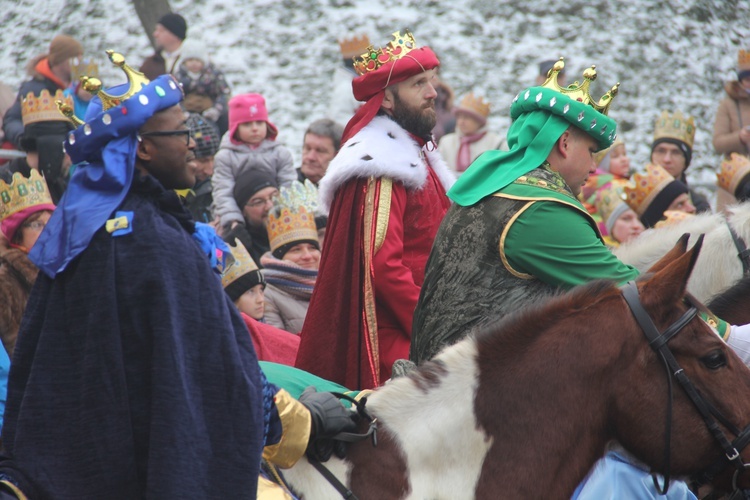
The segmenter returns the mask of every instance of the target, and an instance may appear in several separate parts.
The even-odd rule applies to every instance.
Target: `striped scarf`
[[[298,298],[309,301],[318,275],[318,270],[312,270],[304,269],[294,263],[275,258],[269,251],[261,256],[260,263],[263,268],[262,271],[267,283],[272,285]]]

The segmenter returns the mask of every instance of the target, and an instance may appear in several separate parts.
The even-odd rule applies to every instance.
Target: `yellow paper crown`
[[[32,168],[28,178],[17,172],[13,174],[10,185],[0,179],[0,220],[4,220],[9,217],[23,210],[39,205],[52,204],[53,202],[46,183],[42,175]]]
[[[29,92],[23,100],[21,104],[22,122],[24,126],[33,123],[51,121],[66,121],[66,118],[60,114],[56,102],[60,101],[73,108],[73,102],[72,98],[64,95],[62,90],[57,90],[53,96],[46,89],[41,91],[40,96],[35,96],[33,92]]]
[[[597,111],[607,116],[613,98],[617,95],[619,88],[619,82],[614,85],[610,90],[603,95],[599,101],[595,101],[589,92],[590,84],[597,78],[596,65],[592,66],[583,71],[583,82],[579,84],[578,80],[565,87],[560,86],[558,82],[558,75],[564,70],[564,59],[562,56],[553,66],[550,70],[546,79],[542,86],[563,94],[571,99],[591,106]]]
[[[717,174],[717,185],[734,195],[740,183],[750,172],[750,158],[736,153],[731,153],[730,157],[723,160],[721,164],[719,172]]]
[[[653,227],[658,228],[672,225],[682,221],[690,218],[695,215],[683,211],[673,210],[665,210],[661,220],[658,221]]]
[[[281,187],[278,195],[274,201],[274,206],[268,216],[266,226],[269,237],[270,247],[272,252],[284,245],[298,241],[318,241],[317,230],[315,222],[315,212],[317,208],[317,188],[307,179],[304,184],[294,180],[289,186]]]
[[[668,138],[679,140],[692,149],[695,135],[695,126],[693,117],[689,116],[684,116],[679,110],[672,114],[664,110],[656,120],[655,124],[653,140],[655,141],[659,139]]]
[[[345,38],[338,41],[342,57],[347,58],[353,58],[361,54],[368,49],[371,45],[368,35],[362,35],[360,36],[354,36],[350,38]]]
[[[250,272],[259,270],[257,265],[243,244],[236,238],[234,246],[230,246],[231,256],[227,256],[224,268],[220,270],[221,274],[222,286],[226,288],[238,279]]]
[[[741,71],[750,69],[750,51],[740,49],[738,53],[738,70]]]
[[[484,118],[487,118],[490,112],[490,103],[485,101],[481,96],[475,96],[473,92],[470,92],[462,98],[458,107],[461,110],[466,110],[472,113],[474,113]]]
[[[634,173],[630,182],[624,186],[624,191],[627,197],[626,201],[631,208],[641,217],[654,199],[674,179],[662,166],[651,164],[647,164],[645,173]]]
[[[373,45],[368,46],[365,52],[357,57],[354,57],[354,68],[358,75],[362,75],[378,69],[383,65],[391,61],[397,60],[403,57],[411,51],[417,48],[417,44],[413,36],[410,31],[406,28],[404,36],[399,31],[392,33],[393,39],[384,47],[376,50]]]
[[[615,148],[620,145],[625,143],[618,137],[609,148],[596,152],[593,157],[595,162],[598,167],[604,158]]]
[[[596,210],[599,214],[606,225],[609,218],[621,204],[625,203],[626,196],[623,191],[621,186],[612,186],[602,188],[596,192],[595,204]]]
[[[75,58],[71,60],[71,81],[78,81],[85,76],[91,78],[98,78],[99,74],[99,70],[97,62],[91,58],[82,57],[80,58]]]

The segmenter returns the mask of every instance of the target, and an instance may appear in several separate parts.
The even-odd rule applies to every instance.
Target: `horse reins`
[[[366,408],[367,396],[357,400],[345,394],[334,392],[330,392],[336,397],[347,400],[355,406],[359,418],[369,422],[368,430],[364,433],[355,433],[341,432],[331,439],[338,441],[343,441],[349,443],[359,442],[368,438],[372,439],[373,446],[377,446],[377,418],[373,417]],[[317,459],[308,455],[308,462],[341,494],[342,498],[349,500],[358,500],[352,491],[348,488],[327,468]]]
[[[661,334],[640,301],[637,285],[632,281],[621,287],[623,296],[637,322],[644,333],[652,349],[660,355],[667,371],[669,398],[666,418],[664,468],[664,485],[660,488],[656,475],[652,476],[657,491],[663,495],[669,490],[672,402],[672,376],[677,379],[685,392],[702,417],[707,427],[724,452],[721,462],[710,467],[701,476],[701,480],[709,481],[725,467],[727,460],[737,468],[732,482],[735,488],[739,473],[750,466],[743,462],[739,452],[750,442],[750,424],[741,431],[732,424],[709,402],[703,397],[682,369],[666,343],[696,317],[698,310],[694,303],[681,317]],[[720,427],[719,422],[737,437],[731,443]]]
[[[750,270],[750,251],[747,247],[745,242],[741,236],[735,231],[729,223],[729,221],[725,221],[735,246],[738,252],[738,257],[741,262],[743,270],[743,276],[748,274]]]

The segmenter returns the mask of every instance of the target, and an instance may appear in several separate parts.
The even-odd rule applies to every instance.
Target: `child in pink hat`
[[[228,103],[229,130],[222,139],[219,150],[214,159],[214,173],[212,179],[215,216],[219,216],[222,227],[233,227],[236,223],[244,225],[243,208],[238,206],[233,195],[235,186],[240,178],[260,173],[272,175],[279,186],[286,186],[298,177],[294,168],[291,150],[275,141],[279,130],[269,119],[264,97],[256,92],[234,96]]]

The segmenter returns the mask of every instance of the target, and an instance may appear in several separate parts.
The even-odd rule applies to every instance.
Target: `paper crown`
[[[33,207],[39,205],[53,205],[51,196],[44,178],[35,169],[31,169],[30,177],[26,178],[22,174],[17,172],[13,174],[10,185],[0,179],[0,221],[4,220],[19,212]]]
[[[362,54],[363,52],[368,50],[371,45],[368,35],[355,36],[349,38],[345,38],[338,41],[342,58],[353,58]]]
[[[365,52],[358,56],[353,58],[354,62],[354,68],[358,75],[362,75],[376,70],[388,62],[397,60],[402,58],[412,50],[418,48],[415,39],[407,28],[402,36],[400,31],[392,33],[393,39],[384,48],[376,49],[371,44],[367,47]]]
[[[553,66],[549,72],[547,78],[542,86],[556,91],[568,97],[573,100],[589,105],[602,114],[607,115],[613,98],[617,95],[620,83],[616,84],[597,101],[593,99],[589,92],[590,84],[597,78],[596,65],[592,66],[583,71],[583,82],[579,84],[578,80],[565,87],[561,87],[558,82],[558,76],[564,69],[564,59],[562,56]]]
[[[315,212],[318,206],[317,197],[317,188],[307,179],[304,184],[294,180],[289,186],[281,187],[278,195],[274,201],[274,206],[269,214],[266,225],[272,252],[285,245],[300,241],[318,241],[317,230],[315,222]]]
[[[597,191],[595,199],[595,207],[605,225],[609,231],[615,221],[608,220],[615,214],[619,217],[628,207],[625,201],[626,196],[621,186],[615,185],[611,185]]]
[[[75,58],[71,60],[71,81],[79,81],[85,76],[90,78],[93,77],[98,78],[99,74],[99,70],[98,65],[94,59],[85,57]]]
[[[664,168],[658,165],[648,164],[645,173],[634,173],[629,183],[624,186],[624,191],[627,198],[626,201],[631,208],[641,217],[654,199],[667,185],[671,183],[675,179]]]
[[[600,151],[594,154],[593,159],[597,166],[599,166],[604,158],[616,147],[625,143],[619,138],[617,138],[610,147]]]
[[[717,186],[723,189],[734,195],[741,182],[750,172],[750,158],[736,153],[731,153],[730,157],[723,160],[721,164],[719,172],[717,174]]]
[[[738,71],[750,70],[750,50],[746,51],[741,49],[738,52]]]
[[[457,107],[457,111],[467,111],[484,119],[488,118],[490,111],[490,103],[485,101],[481,96],[475,96],[473,92],[470,92],[464,96]]]
[[[73,107],[62,101],[57,101],[58,110],[76,125],[77,129],[69,133],[64,146],[73,163],[88,161],[100,154],[105,145],[114,139],[124,137],[134,133],[154,114],[177,104],[184,98],[182,88],[172,75],[161,75],[151,82],[141,73],[127,65],[123,56],[111,50],[106,51],[111,62],[123,70],[128,80],[127,84],[119,85],[113,88],[125,90],[116,96],[103,90],[102,82],[96,78],[81,77],[83,88],[98,97],[90,102],[87,112],[85,123],[75,116]],[[129,99],[136,95],[136,99]]]
[[[665,210],[663,214],[662,219],[657,222],[653,227],[658,228],[672,225],[687,219],[694,217],[694,214],[688,213],[683,211],[673,210]]]
[[[224,267],[220,269],[222,283],[222,287],[226,288],[245,275],[259,269],[257,265],[243,244],[237,239],[235,239],[234,246],[230,246],[231,254],[231,258],[226,258]]]
[[[72,97],[64,95],[62,90],[57,90],[53,97],[46,89],[41,91],[40,96],[35,96],[33,92],[29,92],[23,100],[21,104],[22,122],[24,126],[34,123],[52,121],[64,121],[67,119],[59,113],[57,104],[58,100],[73,109],[73,103]]]
[[[655,122],[653,141],[666,138],[675,139],[684,143],[692,150],[695,134],[695,126],[693,117],[689,116],[685,117],[679,110],[672,114],[664,110]]]

